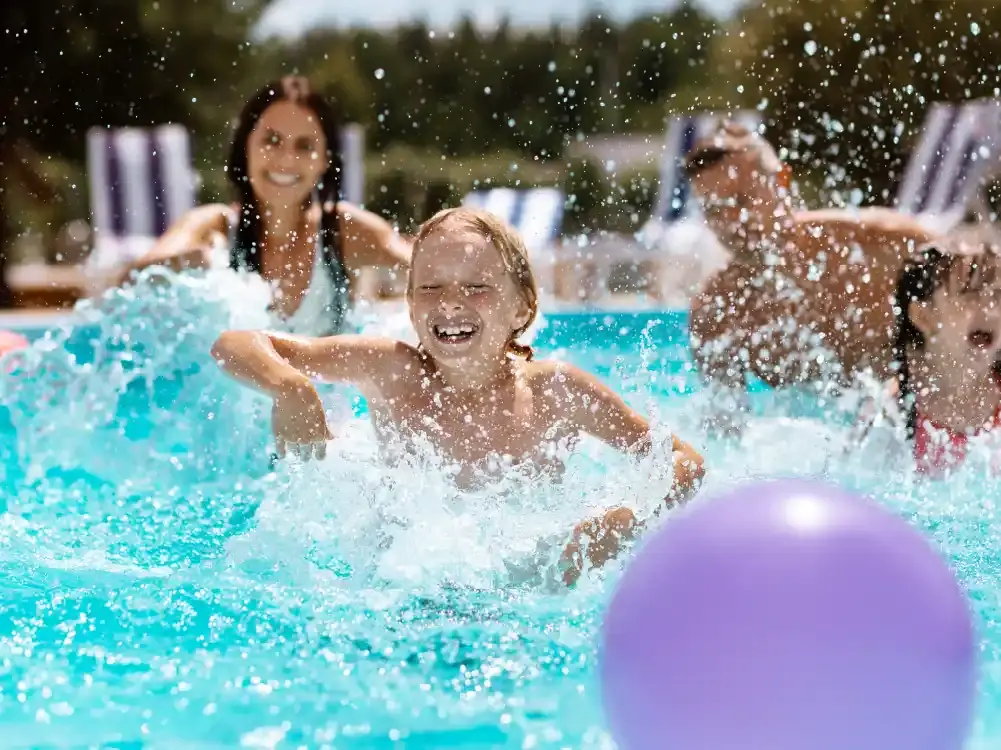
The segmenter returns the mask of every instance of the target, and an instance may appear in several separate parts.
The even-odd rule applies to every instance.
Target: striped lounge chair
[[[107,270],[142,255],[184,213],[195,205],[196,178],[192,169],[188,131],[180,125],[163,125],[149,128],[93,128],[87,134],[87,162],[94,247],[88,262],[89,270]]]

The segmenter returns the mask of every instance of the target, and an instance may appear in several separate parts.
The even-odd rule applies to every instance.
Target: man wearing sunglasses
[[[845,385],[867,370],[884,380],[891,361],[895,327],[891,293],[907,256],[935,236],[910,217],[889,209],[799,211],[794,207],[785,182],[786,171],[773,148],[759,136],[736,124],[724,123],[715,135],[697,144],[685,163],[686,174],[703,207],[708,226],[732,255],[729,264],[706,282],[691,303],[691,338],[696,361],[705,378],[722,387],[713,424],[722,431],[738,428],[746,376],[751,373],[775,388],[821,382]]]

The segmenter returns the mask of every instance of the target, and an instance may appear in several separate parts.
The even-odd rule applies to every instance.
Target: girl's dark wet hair
[[[909,309],[912,302],[922,302],[930,299],[936,290],[946,282],[954,257],[944,253],[937,247],[933,245],[925,248],[918,257],[906,265],[898,281],[894,302],[897,330],[893,348],[893,356],[898,384],[898,402],[905,415],[906,438],[912,439],[916,433],[917,419],[916,400],[912,389],[908,360],[908,352],[915,349],[921,349],[925,344],[924,336],[910,318]]]
[[[909,309],[913,302],[924,302],[930,299],[938,289],[948,282],[954,263],[962,257],[954,253],[943,252],[941,244],[929,244],[920,250],[918,255],[906,265],[899,279],[894,300],[897,331],[893,347],[893,358],[898,384],[898,403],[905,416],[905,428],[907,439],[914,439],[917,426],[917,405],[907,356],[910,351],[923,349],[925,342],[924,336],[911,319]],[[974,264],[970,277],[964,281],[964,289],[972,290],[982,283],[983,273],[978,272]],[[1001,363],[995,362],[995,369],[1001,372]]]
[[[328,165],[315,188],[322,210],[320,239],[324,260],[327,265],[340,264],[339,249],[339,226],[336,205],[341,196],[341,183],[340,126],[335,110],[327,100],[313,90],[305,77],[288,76],[264,86],[247,102],[241,113],[234,132],[228,164],[228,179],[237,189],[241,203],[239,224],[236,233],[232,265],[261,273],[261,255],[259,251],[261,240],[260,212],[250,182],[248,172],[248,140],[264,112],[273,104],[280,101],[290,101],[310,110],[314,114],[326,140]]]

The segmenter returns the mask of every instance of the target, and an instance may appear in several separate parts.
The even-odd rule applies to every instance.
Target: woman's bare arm
[[[403,271],[409,268],[412,252],[412,246],[410,242],[399,235],[388,222],[371,212],[345,202],[340,202],[337,207],[340,218],[344,259],[350,271],[365,266],[386,267],[396,271]]]
[[[163,266],[175,271],[196,268],[206,268],[209,264],[209,255],[216,238],[226,237],[232,209],[223,204],[212,204],[195,208],[185,214],[160,238],[149,252],[127,265],[120,274],[119,284],[126,283],[133,274],[151,266]]]

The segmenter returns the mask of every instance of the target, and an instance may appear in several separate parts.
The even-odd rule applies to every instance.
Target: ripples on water
[[[219,330],[268,325],[266,289],[226,270],[209,279],[150,272],[140,286],[82,306],[77,329],[52,333],[6,361],[15,371],[3,379],[2,397],[15,429],[0,434],[12,456],[3,467],[8,512],[0,518],[0,577],[7,606],[0,618],[0,702],[3,745],[135,743],[151,747],[608,748],[594,676],[595,638],[616,566],[568,593],[548,585],[545,577],[572,525],[597,509],[625,502],[649,510],[671,482],[665,460],[630,461],[590,442],[569,460],[566,481],[554,488],[514,475],[487,490],[459,495],[449,485],[447,470],[427,454],[390,470],[380,463],[363,407],[349,389],[324,388],[341,435],[322,464],[268,466],[269,403],[222,377],[207,353]],[[984,672],[978,741],[986,748],[999,736],[998,530],[995,509],[998,485],[978,458],[949,483],[920,483],[893,458],[893,438],[878,430],[861,445],[846,425],[853,403],[827,404],[828,419],[805,416],[801,399],[755,395],[756,414],[738,442],[707,443],[696,427],[711,402],[685,370],[683,346],[665,322],[610,317],[574,343],[538,325],[537,343],[603,375],[638,408],[655,415],[661,439],[673,428],[708,450],[711,489],[761,474],[827,475],[882,499],[926,531],[951,558],[974,600],[984,641]],[[413,339],[405,313],[357,322],[364,328]]]

